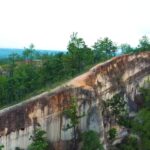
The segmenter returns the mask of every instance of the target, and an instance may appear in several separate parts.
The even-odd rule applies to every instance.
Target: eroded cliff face
[[[72,80],[61,87],[57,88],[50,92],[46,92],[41,94],[26,101],[11,107],[4,109],[0,111],[0,143],[4,145],[6,150],[15,150],[16,146],[26,150],[31,141],[29,139],[33,132],[35,124],[40,124],[43,129],[46,130],[48,138],[53,144],[54,150],[65,150],[69,149],[69,140],[72,139],[72,129],[65,131],[63,130],[69,120],[62,114],[63,110],[67,107],[70,102],[71,97],[76,97],[78,102],[79,108],[79,114],[83,114],[84,111],[86,115],[81,119],[79,126],[79,130],[84,131],[90,129],[94,130],[98,132],[105,147],[107,144],[105,136],[105,132],[109,129],[109,124],[105,118],[102,113],[102,101],[105,101],[110,98],[117,93],[121,92],[128,104],[130,111],[136,111],[138,108],[138,102],[134,101],[138,94],[139,96],[138,88],[143,84],[145,79],[150,75],[150,53],[148,52],[136,54],[120,56],[112,59],[104,63],[99,64],[91,69],[86,73]]]

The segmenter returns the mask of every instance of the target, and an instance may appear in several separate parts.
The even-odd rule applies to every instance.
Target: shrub
[[[108,131],[109,139],[112,140],[116,137],[117,133],[117,130],[114,128],[112,128]]]
[[[127,136],[129,137],[124,138],[121,144],[116,145],[116,146],[118,149],[119,150],[139,150],[139,146],[138,143],[137,138],[132,136]]]
[[[2,150],[4,147],[4,145],[0,145],[0,150]]]
[[[45,131],[40,129],[40,128],[36,129],[35,128],[35,132],[33,136],[31,136],[31,139],[34,141],[29,145],[28,149],[31,150],[48,150],[48,145],[49,147],[48,142],[46,136],[45,137],[46,132]]]
[[[94,131],[90,130],[85,132],[82,134],[82,139],[83,143],[82,150],[103,150],[103,147],[101,143],[100,142],[98,134]]]

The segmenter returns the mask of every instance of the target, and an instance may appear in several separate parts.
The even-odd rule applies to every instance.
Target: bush
[[[109,136],[109,139],[112,140],[116,137],[117,133],[117,130],[115,128],[111,128],[108,132]]]
[[[127,128],[131,128],[132,126],[132,121],[129,117],[125,116],[120,116],[118,119],[118,124]]]
[[[4,145],[0,145],[0,150],[2,150],[4,147]]]
[[[135,137],[129,136],[125,138],[124,138],[121,144],[116,145],[116,146],[118,149],[119,150],[139,150],[139,146],[137,140],[137,138]]]
[[[45,136],[46,132],[45,131],[40,129],[39,127],[38,129],[36,129],[34,134],[35,135],[31,136],[31,139],[34,141],[30,144],[32,145],[29,145],[28,149],[31,150],[48,150],[49,145],[46,137]]]
[[[103,147],[101,143],[100,142],[98,134],[94,131],[90,130],[85,132],[82,134],[82,139],[83,143],[82,150],[103,150]]]

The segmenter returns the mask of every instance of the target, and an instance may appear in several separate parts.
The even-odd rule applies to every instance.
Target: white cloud
[[[149,5],[150,4],[149,0],[0,0],[0,47],[21,47],[27,46],[31,43],[35,44],[36,48],[47,49],[66,49],[70,34],[74,31],[79,33],[79,36],[83,37],[88,45],[92,45],[99,37],[107,36],[119,44],[127,42],[133,45],[137,45],[139,38],[143,35],[148,34],[149,36],[150,30],[150,23],[149,16],[150,12]]]

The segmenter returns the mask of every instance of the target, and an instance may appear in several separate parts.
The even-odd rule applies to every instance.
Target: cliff
[[[55,89],[50,92],[45,92],[37,96],[18,104],[4,109],[0,111],[0,143],[4,145],[6,150],[15,150],[16,147],[19,147],[25,150],[31,141],[29,139],[33,132],[35,124],[40,124],[43,129],[46,130],[48,138],[53,144],[54,150],[67,150],[69,146],[68,142],[72,137],[72,130],[64,131],[63,129],[69,120],[62,115],[62,111],[67,107],[70,102],[71,97],[76,97],[78,102],[79,108],[79,114],[85,112],[86,115],[82,118],[79,125],[79,130],[84,131],[90,129],[94,130],[98,132],[104,145],[108,145],[105,139],[105,133],[109,127],[109,122],[108,124],[105,117],[102,113],[102,101],[106,101],[109,97],[110,98],[117,93],[121,92],[128,104],[130,112],[138,110],[139,101],[134,101],[139,94],[138,88],[143,84],[145,79],[149,77],[150,73],[150,52],[141,53],[130,55],[125,55],[114,58],[104,63],[97,65],[91,69],[86,73],[74,79],[60,87]]]

